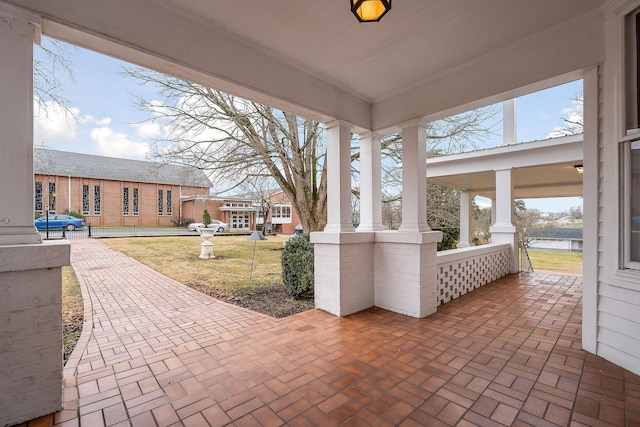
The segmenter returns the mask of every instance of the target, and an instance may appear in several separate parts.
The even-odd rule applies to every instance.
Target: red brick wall
[[[226,212],[221,212],[220,208],[224,206],[225,202],[224,200],[198,199],[185,201],[183,204],[183,217],[193,219],[194,222],[202,222],[205,208],[209,213],[211,219],[217,219],[228,224],[229,224],[229,219]]]
[[[277,224],[273,224],[274,232],[285,234],[294,234],[296,226],[301,223],[300,218],[297,212],[293,206],[291,206],[291,223]],[[286,203],[290,203],[289,199],[283,191],[272,196],[271,196],[270,200],[271,204]],[[268,220],[270,220],[272,212],[269,212]]]
[[[175,224],[179,221],[180,211],[180,193],[184,196],[201,195],[208,195],[210,189],[203,187],[193,187],[147,183],[89,179],[83,178],[55,176],[35,175],[34,180],[42,182],[43,194],[43,205],[46,205],[48,198],[48,182],[56,182],[56,197],[55,210],[60,213],[68,209],[82,214],[83,185],[89,185],[89,202],[90,214],[85,216],[87,222],[93,225],[114,226],[130,225],[149,226],[170,226]],[[95,185],[100,185],[101,192],[100,215],[94,215],[94,189]],[[129,188],[129,215],[123,215],[123,191],[125,187]],[[139,210],[138,215],[134,215],[134,188],[138,188],[138,196]],[[158,211],[158,190],[163,190],[163,211],[161,216]],[[167,214],[167,190],[171,191],[172,209],[171,215]],[[69,204],[69,187],[71,191],[71,199]]]

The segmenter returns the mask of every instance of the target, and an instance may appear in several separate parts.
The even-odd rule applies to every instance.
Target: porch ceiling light
[[[378,22],[391,8],[391,4],[392,0],[350,0],[352,13],[355,15],[359,22]]]
[[[582,164],[580,165],[576,165],[574,166],[576,171],[580,174],[583,174],[584,168]]]

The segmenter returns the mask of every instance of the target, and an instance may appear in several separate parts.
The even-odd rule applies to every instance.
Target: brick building
[[[198,222],[202,221],[204,210],[208,211],[212,219],[217,219],[229,224],[230,229],[253,230],[265,220],[258,214],[256,199],[249,196],[219,197],[209,195],[211,183],[202,170],[190,167],[153,162],[123,159],[38,148],[34,150],[34,209],[36,214],[42,214],[48,204],[50,209],[60,213],[68,210],[82,213],[87,223],[97,226],[169,226],[178,224],[181,217]],[[266,221],[272,224],[273,233],[293,234],[295,226],[300,223],[299,218],[285,194],[280,192],[271,196],[268,202],[271,208]]]
[[[122,159],[38,148],[34,149],[34,209],[36,214],[42,214],[48,204],[50,210],[61,212],[68,210],[83,213],[88,224],[106,226],[132,225],[146,226],[169,226],[177,224],[181,216],[181,198],[199,195],[208,196],[211,184],[203,171],[190,167],[153,162]]]
[[[217,219],[228,224],[231,229],[244,229],[254,230],[259,226],[263,226],[265,222],[269,225],[271,232],[281,234],[293,234],[300,221],[298,214],[287,197],[282,191],[269,196],[266,202],[270,207],[265,221],[260,211],[260,200],[249,195],[222,198],[222,197],[196,195],[189,197],[183,197],[182,202],[183,216],[199,223],[206,208],[212,219]]]

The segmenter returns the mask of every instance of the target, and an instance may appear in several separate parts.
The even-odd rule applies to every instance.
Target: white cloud
[[[53,101],[49,101],[42,103],[38,103],[37,99],[34,99],[34,143],[38,145],[42,144],[49,145],[53,142],[60,141],[67,143],[73,143],[77,136],[78,131],[77,127],[78,123],[76,119],[80,111],[76,108],[67,108]]]
[[[111,124],[112,120],[110,117],[105,117],[105,118],[98,120],[95,123],[99,126],[107,126]]]
[[[136,131],[137,136],[143,139],[153,139],[158,137],[162,135],[163,131],[159,123],[147,121],[142,123],[134,124],[132,125]]]
[[[92,130],[90,135],[95,147],[95,152],[100,155],[119,158],[140,159],[146,159],[146,155],[150,152],[148,144],[142,142],[130,140],[128,136],[124,133],[116,132],[112,129],[108,127],[97,127]]]
[[[568,131],[569,130],[575,133],[577,132],[581,132],[581,128],[574,123],[582,123],[583,119],[583,104],[582,99],[572,99],[572,106],[563,109],[562,114],[566,123],[560,126],[555,126],[553,130],[547,136],[547,138],[561,137],[567,135]]]
[[[487,198],[480,196],[475,196],[475,203],[482,209],[491,208],[492,204],[491,200]]]

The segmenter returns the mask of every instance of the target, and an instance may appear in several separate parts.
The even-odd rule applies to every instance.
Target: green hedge
[[[282,279],[285,286],[294,298],[312,297],[314,288],[314,250],[313,245],[310,241],[309,234],[302,235],[293,237],[285,243],[281,258],[282,270]]]

